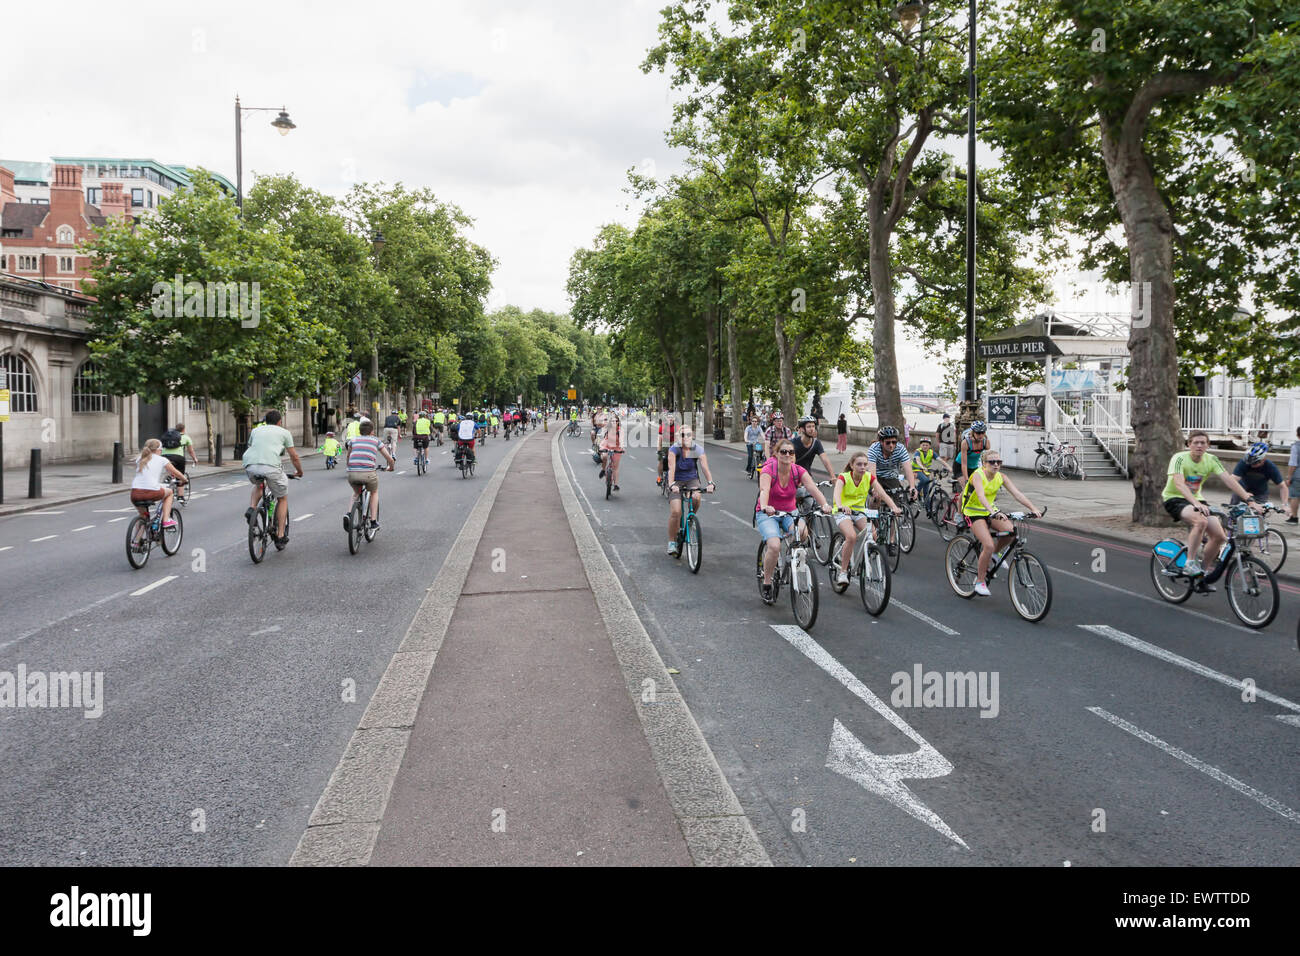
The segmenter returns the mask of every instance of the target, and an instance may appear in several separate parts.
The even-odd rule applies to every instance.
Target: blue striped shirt
[[[373,436],[357,436],[351,440],[351,446],[348,457],[347,467],[348,471],[370,471],[377,470],[380,457],[381,441]]]

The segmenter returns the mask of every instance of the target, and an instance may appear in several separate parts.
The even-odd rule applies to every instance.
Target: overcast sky
[[[641,166],[663,175],[679,170],[682,160],[663,141],[671,116],[667,78],[638,68],[655,39],[662,0],[473,0],[433,3],[229,2],[190,11],[177,4],[140,0],[125,6],[66,1],[52,8],[28,3],[5,9],[8,93],[0,118],[0,157],[40,161],[56,154],[143,158],[214,169],[234,182],[233,101],[237,92],[245,106],[286,108],[299,127],[283,138],[269,124],[275,113],[245,114],[244,149],[245,190],[255,174],[291,173],[309,186],[341,196],[353,181],[385,181],[430,188],[475,219],[473,237],[499,260],[488,308],[509,304],[564,312],[570,305],[565,288],[570,255],[608,221],[635,222],[638,207],[624,191],[628,167]],[[938,385],[935,364],[918,349],[901,342],[899,361],[902,383]]]

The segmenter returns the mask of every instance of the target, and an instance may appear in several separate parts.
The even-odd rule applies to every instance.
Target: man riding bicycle
[[[457,459],[464,453],[471,462],[476,461],[475,446],[475,439],[480,427],[472,418],[466,417],[460,421],[456,436],[457,440],[456,451]]]
[[[623,450],[621,421],[615,413],[604,430],[599,444],[601,460],[600,478],[604,478],[607,470],[611,473],[614,490],[619,490],[618,480],[620,457]]]
[[[399,440],[402,423],[398,412],[394,410],[386,417],[384,425],[384,442],[388,444],[390,449],[395,451]]]
[[[265,414],[263,425],[250,432],[248,447],[242,458],[247,478],[254,485],[250,498],[250,505],[245,514],[245,520],[251,520],[260,502],[261,494],[259,487],[263,482],[276,501],[275,518],[276,524],[274,544],[278,550],[283,550],[288,542],[286,523],[288,507],[287,498],[288,490],[287,477],[281,465],[281,457],[286,451],[296,469],[296,477],[301,478],[304,472],[290,432],[279,425],[281,413],[273,408]]]
[[[880,481],[886,492],[894,493],[900,491],[904,485],[900,474],[906,478],[909,498],[915,500],[917,494],[916,477],[911,464],[912,459],[906,449],[899,444],[899,431],[893,426],[887,425],[878,429],[878,439],[868,449],[869,469],[875,479]]]
[[[416,457],[412,464],[418,464],[418,459],[422,450],[428,450],[433,427],[426,412],[421,411],[414,424],[412,439]]]
[[[1247,453],[1233,470],[1233,474],[1250,493],[1253,499],[1261,504],[1266,504],[1270,501],[1269,484],[1279,484],[1281,491],[1281,501],[1283,509],[1288,506],[1289,496],[1287,484],[1279,468],[1266,458],[1270,445],[1266,442],[1258,442],[1251,446]],[[1234,493],[1230,501],[1233,506],[1241,502],[1241,497]]]

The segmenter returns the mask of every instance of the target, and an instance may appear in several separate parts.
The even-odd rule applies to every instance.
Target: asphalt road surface
[[[1223,589],[1176,607],[1159,600],[1148,578],[1148,551],[1035,525],[1028,544],[1050,567],[1054,587],[1051,614],[1037,625],[1016,616],[1001,577],[988,598],[962,599],[950,590],[943,573],[943,541],[924,522],[914,551],[902,558],[889,607],[875,620],[864,612],[855,586],[837,597],[821,568],[820,612],[808,635],[795,626],[786,590],[771,608],[760,603],[752,567],[759,537],[750,524],[758,485],[745,477],[743,457],[717,446],[704,446],[719,490],[701,505],[704,551],[699,575],[667,555],[667,505],[654,485],[655,450],[632,447],[622,462],[621,491],[607,502],[584,439],[562,439],[565,461],[611,560],[683,694],[775,864],[1294,865],[1300,858],[1300,657],[1296,648],[1297,588],[1285,584],[1279,617],[1262,632],[1247,630],[1230,615]],[[918,673],[976,673],[986,702],[903,692]]]

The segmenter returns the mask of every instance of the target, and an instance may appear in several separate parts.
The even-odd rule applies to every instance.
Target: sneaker
[[[667,556],[677,557],[679,552],[677,542],[672,542],[667,547]]]
[[[274,539],[275,546],[277,551],[282,551],[287,545],[289,541],[289,537],[287,534],[282,538]]]
[[[1213,585],[1206,584],[1203,580],[1200,580],[1195,583],[1194,592],[1203,594],[1212,593],[1218,589]]]
[[[1284,523],[1291,524],[1295,524],[1300,523],[1300,518],[1293,516],[1285,519]]]
[[[772,587],[769,583],[762,586],[762,594],[763,600],[767,603],[771,604],[773,599],[772,592]]]
[[[838,586],[845,586],[850,582],[850,577],[848,573],[842,569],[838,569],[836,578]]]
[[[602,468],[599,473],[599,478],[604,478],[605,476],[605,470],[606,469]]]
[[[1204,574],[1204,570],[1199,561],[1189,561],[1185,562],[1184,570],[1184,574],[1194,577]]]
[[[373,519],[369,522],[371,530],[377,530],[381,527],[378,519]]]
[[[168,529],[176,527],[177,522],[173,519],[169,519],[161,524],[164,529]]]
[[[614,484],[613,486],[613,490],[615,491],[619,491],[620,490],[620,486],[618,484]]]
[[[245,510],[244,515],[246,522],[252,519],[255,513],[255,509],[252,507],[250,507]]]
[[[977,581],[974,585],[974,592],[982,596],[990,596],[990,592],[986,583]]]

